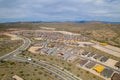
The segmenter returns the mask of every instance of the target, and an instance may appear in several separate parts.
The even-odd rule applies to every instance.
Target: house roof
[[[120,61],[116,63],[115,66],[119,68],[120,68]]]
[[[85,67],[89,68],[90,69],[96,65],[96,63],[94,62],[90,62],[86,64]]]
[[[91,57],[96,54],[90,53],[86,56],[89,57]]]
[[[81,54],[84,55],[86,55],[90,52],[85,51]]]
[[[69,54],[65,54],[62,56],[65,60],[66,59],[71,56]]]
[[[101,65],[98,65],[98,64],[93,67],[93,68],[96,72],[101,73],[104,69],[105,67]]]
[[[102,56],[98,54],[97,54],[92,58],[97,59],[98,59]]]
[[[111,76],[111,80],[120,80],[120,74],[118,73],[114,73],[112,77]]]
[[[103,75],[105,77],[110,78],[113,72],[113,70],[105,68],[102,72],[101,75]]]
[[[99,60],[102,62],[106,62],[109,58],[107,57],[103,57]]]
[[[88,62],[88,60],[80,60],[79,64],[81,65],[79,66],[82,66]]]

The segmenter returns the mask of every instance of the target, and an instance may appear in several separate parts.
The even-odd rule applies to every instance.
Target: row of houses
[[[45,40],[58,41],[63,41],[67,43],[69,42],[70,43],[76,43],[78,41],[86,41],[90,40],[86,37],[80,35],[76,35],[72,34],[74,35],[69,34],[65,34],[58,32],[42,31],[20,31],[16,33],[14,31],[14,34],[21,35],[23,35],[27,37],[33,37],[37,38],[35,37],[40,38]]]
[[[102,76],[106,78],[111,78],[111,80],[120,80],[120,75],[119,77],[120,73],[117,72],[110,68],[104,66],[95,62],[87,60],[88,59],[81,59],[78,63],[78,64],[80,67],[84,67],[90,70],[91,72],[91,70],[96,72]]]
[[[113,68],[118,68],[116,69],[120,70],[120,61],[118,61],[111,59],[108,57],[103,56],[98,54],[95,54],[90,52],[84,51],[82,54],[82,56],[87,57],[91,59],[94,59],[96,62],[96,60],[105,64],[107,64],[107,60],[109,62],[112,60],[116,62],[113,64]]]
[[[89,58],[90,59],[96,61],[98,61],[105,64],[105,61],[106,63],[109,59],[110,58],[97,54],[82,50],[83,49],[78,49],[69,47],[64,45],[58,46],[58,44],[56,43],[54,45],[52,48],[50,46],[52,45],[47,43],[52,42],[59,42],[59,43],[62,42],[68,44],[72,44],[79,42],[77,41],[81,41],[85,39],[86,38],[76,35],[72,35],[64,34],[56,32],[52,33],[54,32],[31,32],[33,33],[29,32],[25,32],[25,34],[23,35],[31,37],[32,36],[39,37],[38,42],[39,40],[39,39],[44,41],[48,41],[46,42],[41,44],[41,46],[45,46],[43,48],[35,50],[38,51],[41,53],[49,55],[56,55],[62,57],[63,59],[68,61],[69,62],[73,62],[78,58],[80,58],[80,56],[83,57],[88,58],[88,59],[84,59],[80,60],[79,65],[82,67],[84,67],[88,69],[93,69],[91,70],[95,71],[102,76],[103,76],[107,78],[112,78],[110,79],[115,80],[115,77],[117,76],[118,78],[119,74],[120,73],[117,73],[113,70],[112,69],[96,63],[97,62],[89,61]],[[118,68],[119,70],[120,68],[120,62],[118,62],[120,61],[116,62],[114,66]],[[116,79],[116,80],[120,80],[118,79]],[[78,44],[74,44],[76,45]]]
[[[61,45],[62,46],[56,46],[57,44],[53,47],[51,48],[48,47],[36,50],[42,52],[46,54],[50,54],[54,55],[52,54],[58,55],[63,57],[63,59],[67,59],[67,56],[73,54],[74,55],[78,55],[84,57],[90,58],[91,59],[96,60],[105,64],[109,59],[109,57],[107,57],[97,54],[86,51],[85,51],[81,49],[72,48]],[[120,69],[120,61],[117,61],[119,62],[115,61],[118,62],[114,65],[116,68]],[[44,42],[43,44],[45,45]]]

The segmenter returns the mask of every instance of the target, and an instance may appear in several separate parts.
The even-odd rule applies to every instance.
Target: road
[[[31,42],[28,38],[22,37],[20,35],[20,37],[23,41],[24,42],[20,47],[13,51],[7,54],[0,57],[0,60],[9,59],[15,55],[16,55],[20,53],[25,50],[30,46]]]
[[[13,51],[5,55],[0,57],[0,60],[13,60],[14,58],[15,61],[22,62],[27,62],[35,66],[44,68],[46,71],[54,75],[56,75],[54,76],[60,80],[83,80],[77,77],[71,73],[70,72],[66,72],[66,71],[56,66],[51,65],[46,62],[39,60],[31,58],[33,59],[31,60],[27,59],[29,58],[17,57],[18,54],[22,53],[22,51],[24,51],[30,46],[31,42],[28,38],[20,36],[19,36],[23,41],[24,42],[20,47]]]
[[[74,75],[67,72],[63,69],[62,69],[59,67],[52,65],[47,62],[40,60],[36,60],[38,59],[31,58],[31,60],[26,59],[28,58],[18,57],[13,57],[12,59],[19,62],[28,62],[28,63],[33,65],[37,67],[41,67],[48,71],[48,72],[53,74],[54,75],[58,77],[56,78],[59,78],[61,80],[83,80],[75,76]]]
[[[80,59],[85,59],[92,62],[99,64],[104,66],[117,72],[120,73],[120,70],[112,68],[113,67],[108,66],[105,64],[93,59],[87,58],[89,57],[84,57],[80,55],[76,54],[72,54],[72,55],[79,56]]]

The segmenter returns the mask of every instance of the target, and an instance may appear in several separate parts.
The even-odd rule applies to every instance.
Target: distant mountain
[[[67,23],[65,22],[70,23],[76,23],[87,24],[85,23],[94,24],[120,24],[120,22],[114,22],[100,21],[87,21],[81,20],[83,21],[26,21],[12,22],[5,22],[8,24],[12,24],[16,23],[14,24],[18,23],[22,23],[20,24],[25,23]]]
[[[102,23],[113,24],[120,24],[120,22],[105,22],[105,21]]]
[[[120,22],[113,22],[101,21],[73,21],[76,23],[86,23],[97,24],[95,23],[100,24],[102,23],[107,24],[120,24]]]

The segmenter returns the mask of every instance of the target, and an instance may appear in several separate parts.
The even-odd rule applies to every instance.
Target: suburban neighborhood
[[[19,40],[23,39],[24,43],[21,47],[10,53],[2,56],[0,58],[1,60],[5,60],[6,61],[11,60],[21,62],[27,62],[33,65],[39,66],[38,63],[40,61],[36,61],[35,56],[36,55],[43,55],[54,56],[54,57],[63,59],[63,61],[65,61],[71,64],[76,63],[74,65],[79,68],[89,72],[105,80],[119,80],[120,78],[120,61],[97,53],[95,53],[85,50],[85,48],[91,47],[95,48],[96,45],[105,48],[103,47],[109,46],[108,44],[104,43],[96,42],[88,38],[83,36],[80,34],[76,34],[65,31],[57,31],[39,30],[23,30],[19,31],[15,31],[8,33],[3,34],[11,37],[11,40]],[[25,80],[16,75],[16,74],[11,77],[15,79],[16,80]],[[113,52],[118,52],[113,56],[115,56],[119,55],[120,51],[119,49],[113,48]],[[31,56],[27,56],[27,54],[24,54],[22,53],[24,50],[30,52],[29,54],[34,54]],[[65,78],[64,75],[60,74],[59,76],[57,73],[58,77],[57,78],[61,80],[62,80]],[[78,79],[83,80],[81,77],[77,76],[72,78]],[[46,69],[45,65],[43,63],[39,63],[44,66],[42,67]],[[73,80],[71,77],[70,80]],[[56,73],[52,73],[52,72],[50,73],[54,74]],[[49,65],[48,63],[46,66]],[[109,47],[106,48],[109,49]],[[47,71],[51,72],[49,70]],[[104,53],[104,48],[103,51]],[[69,73],[68,75],[70,76]],[[102,50],[101,48],[100,50]],[[107,49],[106,51],[108,51]],[[110,54],[109,52],[108,54]],[[51,59],[52,61],[52,58]],[[33,62],[35,63],[32,63]],[[66,80],[67,78],[65,79]]]

